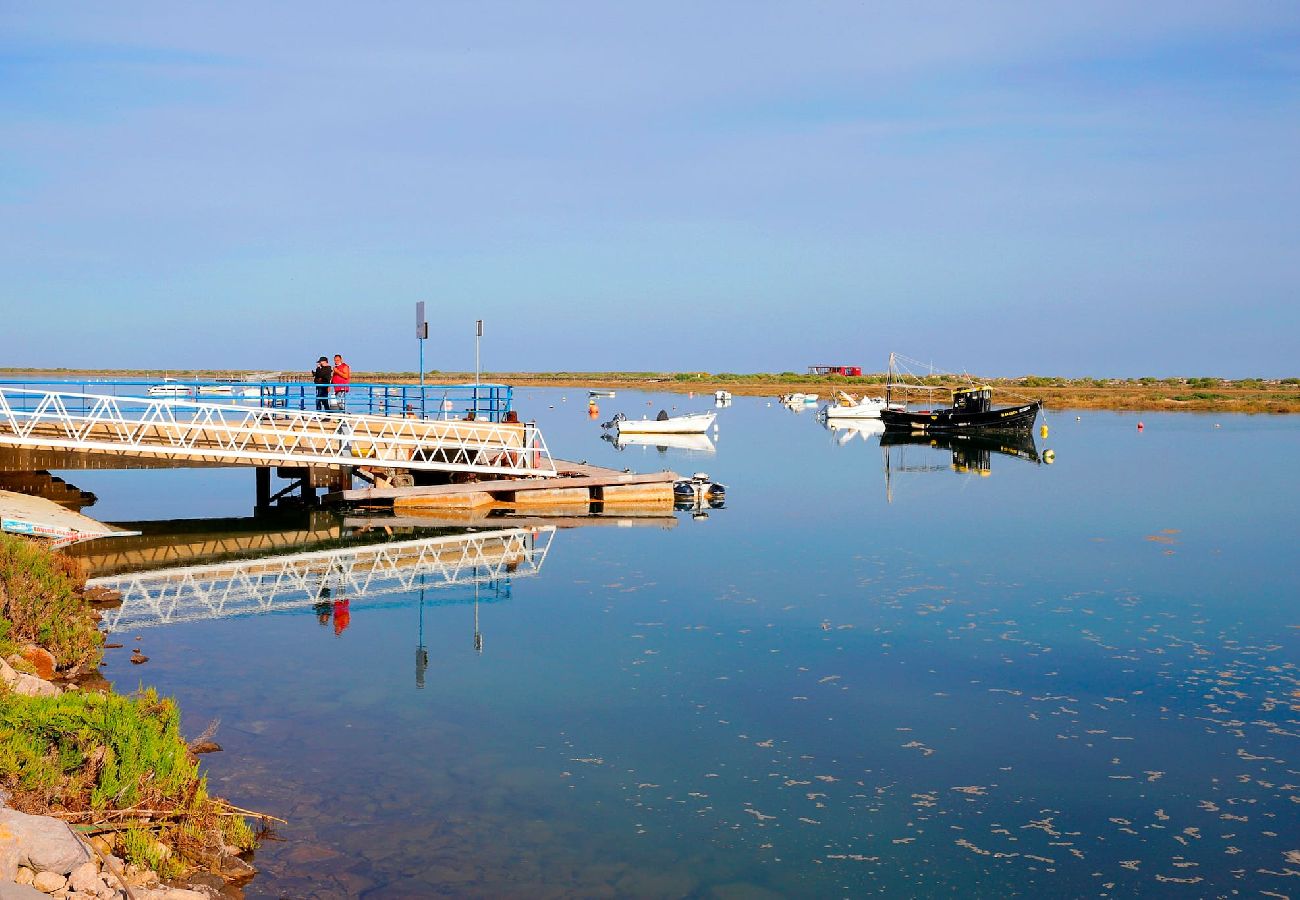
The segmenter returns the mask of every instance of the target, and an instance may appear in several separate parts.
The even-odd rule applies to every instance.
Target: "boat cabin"
[[[967,389],[954,390],[952,396],[952,407],[954,412],[973,413],[988,412],[991,408],[991,401],[992,389],[986,385]]]

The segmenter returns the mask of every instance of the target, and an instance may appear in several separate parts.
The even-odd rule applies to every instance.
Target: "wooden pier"
[[[332,492],[324,496],[323,502],[359,506],[388,506],[396,511],[413,509],[483,511],[496,507],[506,507],[516,510],[578,510],[600,503],[603,507],[671,508],[673,501],[673,484],[682,477],[671,471],[639,474],[555,459],[557,475],[550,477],[483,480],[449,484],[401,487],[376,487]]]

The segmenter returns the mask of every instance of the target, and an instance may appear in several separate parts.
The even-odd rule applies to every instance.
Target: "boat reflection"
[[[630,446],[652,446],[664,454],[669,448],[704,453],[715,453],[716,448],[708,434],[702,433],[666,434],[626,433],[621,431],[615,434],[603,433],[602,438],[613,444],[616,449],[621,451]]]
[[[892,502],[892,476],[897,473],[933,472],[950,470],[962,474],[975,474],[985,478],[991,474],[993,455],[1005,455],[1036,464],[1050,463],[1054,457],[1050,450],[1040,454],[1031,433],[983,434],[925,434],[901,432],[885,432],[879,435],[884,461],[887,498]],[[948,464],[910,463],[904,454],[908,447],[925,447],[949,452],[951,456]]]
[[[869,437],[882,434],[884,430],[883,423],[878,419],[844,419],[828,418],[824,420],[825,427],[834,435],[835,443],[839,446],[843,446],[851,442],[857,437],[861,437],[865,443]]]
[[[1031,432],[1016,432],[1000,434],[967,434],[961,433],[925,434],[902,432],[883,432],[880,437],[881,446],[886,449],[908,445],[923,446],[950,451],[952,455],[950,468],[954,471],[964,473],[973,473],[985,476],[991,473],[992,457],[997,454],[1015,457],[1038,465],[1045,461],[1038,451]]]
[[[111,633],[173,623],[318,608],[336,598],[347,598],[346,603],[373,603],[396,597],[396,603],[406,603],[411,592],[475,584],[489,584],[508,593],[511,579],[537,574],[547,556],[555,527],[500,529],[351,546],[190,566],[161,568],[90,579],[86,586],[120,593],[121,605],[104,613],[103,624]]]

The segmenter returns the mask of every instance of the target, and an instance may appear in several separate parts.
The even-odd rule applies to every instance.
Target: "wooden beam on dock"
[[[587,492],[587,500],[602,500],[601,496],[591,496],[592,489],[639,485],[668,485],[668,497],[671,499],[671,485],[682,477],[671,471],[651,473],[627,473],[601,469],[599,474],[551,478],[504,479],[453,484],[418,486],[399,488],[366,488],[328,493],[322,500],[327,503],[342,503],[362,505],[388,505],[400,500],[405,505],[421,498],[448,498],[476,494],[489,494],[493,502],[509,502],[517,500],[520,493],[580,489]]]

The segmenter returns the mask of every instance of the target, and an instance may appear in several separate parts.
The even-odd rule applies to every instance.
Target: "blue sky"
[[[1300,373],[1300,6],[1286,3],[388,3],[56,4],[10,1],[0,8],[0,365],[291,369],[340,351],[359,369],[414,370],[413,303],[427,300],[432,324],[425,364],[445,371],[473,367],[473,319],[486,319],[485,369],[779,371],[838,361],[881,370],[890,350],[983,374],[1292,376]]]

